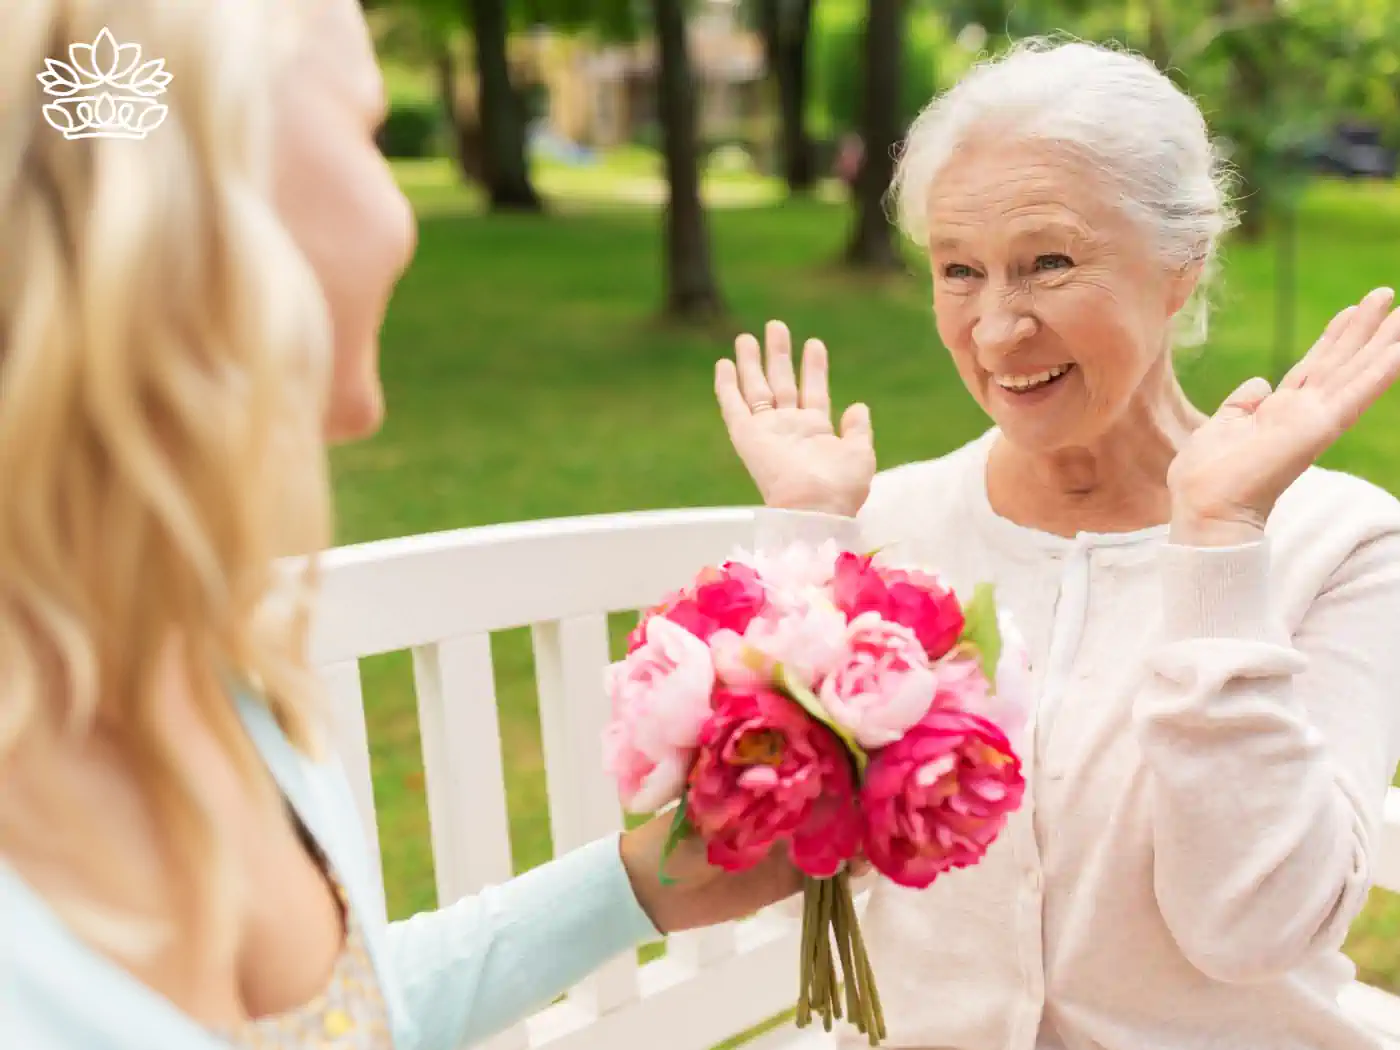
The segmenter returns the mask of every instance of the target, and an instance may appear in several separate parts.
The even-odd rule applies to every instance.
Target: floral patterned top
[[[293,1010],[249,1020],[241,1025],[218,1029],[213,1034],[240,1050],[392,1050],[393,1042],[387,1008],[367,948],[365,933],[348,900],[344,887],[314,840],[297,821],[304,842],[337,891],[346,939],[324,992]]]

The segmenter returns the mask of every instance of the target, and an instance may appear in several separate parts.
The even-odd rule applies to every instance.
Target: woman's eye
[[[952,279],[963,279],[968,278],[974,275],[972,268],[964,264],[948,264],[943,269],[943,274],[945,278]]]
[[[1073,262],[1069,257],[1062,254],[1048,254],[1038,256],[1035,261],[1035,270],[1039,272],[1055,270],[1067,269],[1073,266]]]

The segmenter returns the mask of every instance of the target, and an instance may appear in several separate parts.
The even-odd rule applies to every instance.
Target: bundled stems
[[[807,878],[804,889],[804,908],[796,1025],[801,1028],[810,1024],[814,1014],[821,1018],[825,1030],[831,1031],[835,1020],[843,1017],[842,989],[844,992],[844,1017],[868,1038],[873,1048],[886,1037],[885,1023],[872,968],[862,938],[850,888],[849,874],[844,870],[830,879]],[[839,959],[843,987],[838,987],[836,966]]]

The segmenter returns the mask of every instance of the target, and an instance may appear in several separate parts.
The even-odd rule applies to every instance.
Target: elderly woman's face
[[[383,400],[378,371],[379,333],[392,289],[412,256],[416,229],[412,212],[374,141],[374,131],[385,114],[384,88],[368,31],[358,0],[301,0],[307,18],[304,42],[282,88],[277,131],[277,204],[282,217],[318,276],[329,305],[335,341],[334,374],[326,425],[327,439],[340,442],[373,434],[382,419]]]
[[[1042,451],[1092,444],[1118,421],[1167,351],[1170,318],[1188,299],[1194,275],[1169,273],[1154,254],[1145,233],[1115,206],[1114,195],[1091,167],[1047,145],[986,143],[958,152],[936,180],[929,197],[929,244],[938,330],[970,392],[1010,441]]]

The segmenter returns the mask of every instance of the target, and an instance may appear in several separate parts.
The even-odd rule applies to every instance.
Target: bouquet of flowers
[[[843,1012],[836,971],[838,961],[844,984],[844,1015],[877,1046],[886,1033],[879,998],[852,901],[849,866],[860,857],[896,884],[923,889],[945,871],[977,863],[1020,803],[1025,785],[1013,742],[1022,732],[1031,696],[1026,650],[988,585],[979,585],[965,604],[934,573],[845,550],[830,542],[735,554],[646,612],[628,640],[628,654],[605,672],[613,714],[603,736],[607,768],[627,811],[650,814],[676,803],[669,848],[690,835],[701,836],[709,863],[733,872],[754,865],[782,844],[806,879],[796,1024],[804,1028],[817,1013],[828,1031]]]

